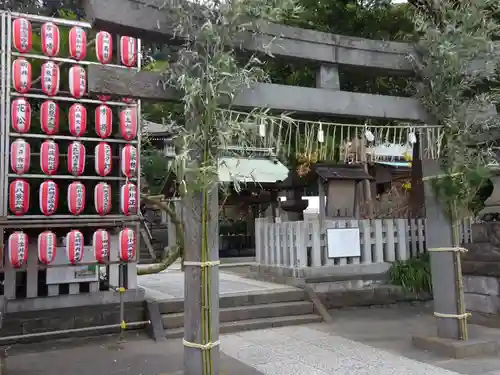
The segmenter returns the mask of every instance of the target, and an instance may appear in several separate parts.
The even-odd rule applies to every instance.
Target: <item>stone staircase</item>
[[[156,257],[155,259],[152,258],[147,245],[146,246],[145,240],[141,237],[139,253],[139,264],[150,264],[160,260],[164,253],[164,249],[168,244],[167,232],[168,232],[166,225],[158,225],[151,228],[146,229],[144,225],[141,229],[147,237],[150,243],[154,250]]]
[[[220,299],[220,333],[229,333],[250,330],[321,322],[322,318],[316,314],[313,303],[307,300],[306,294],[303,290],[292,288],[286,288],[241,294],[223,295]],[[159,302],[159,307],[167,338],[178,338],[183,337],[184,329],[183,299]]]

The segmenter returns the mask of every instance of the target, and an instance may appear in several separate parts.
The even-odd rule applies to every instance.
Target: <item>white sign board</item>
[[[331,258],[358,257],[361,255],[360,242],[360,235],[359,228],[341,228],[337,229],[327,229],[327,235],[328,257]]]
[[[90,266],[74,266],[50,268],[47,269],[47,284],[61,284],[99,281],[98,265],[92,265]],[[60,246],[56,248],[56,256],[52,265],[58,265],[69,264],[69,261],[67,257],[65,247]],[[84,246],[84,253],[82,263],[87,263],[96,262],[94,252],[92,246]]]

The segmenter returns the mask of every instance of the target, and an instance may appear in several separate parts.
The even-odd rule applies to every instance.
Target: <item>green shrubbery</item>
[[[430,267],[429,254],[425,253],[417,257],[402,261],[398,261],[393,263],[389,271],[390,279],[390,283],[394,285],[398,285],[409,291],[418,293],[419,292],[432,292],[432,287]]]

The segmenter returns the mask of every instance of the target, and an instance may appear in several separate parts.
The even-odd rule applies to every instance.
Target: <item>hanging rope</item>
[[[398,155],[385,155],[381,150],[400,147],[410,152],[416,141],[416,134],[421,134],[425,132],[425,137],[421,138],[420,146],[421,156],[438,159],[443,139],[442,127],[438,125],[414,124],[403,123],[374,125],[362,124],[352,124],[294,119],[288,116],[274,116],[256,111],[250,113],[220,109],[223,121],[239,124],[248,131],[246,137],[254,138],[249,142],[260,147],[278,150],[284,155],[294,156],[298,152],[309,154],[317,153],[324,160],[341,161],[345,162],[353,141],[361,136],[367,143],[366,151],[372,161],[380,160],[395,159]],[[251,129],[255,124],[259,124],[257,129]]]

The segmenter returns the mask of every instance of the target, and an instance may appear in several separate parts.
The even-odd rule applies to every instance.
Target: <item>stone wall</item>
[[[466,310],[467,311],[472,313],[470,322],[496,327],[500,327],[500,278],[493,276],[486,276],[466,275],[463,277],[464,295]]]
[[[462,264],[464,295],[466,310],[472,313],[470,322],[496,327],[500,327],[500,222],[484,222],[472,224],[472,244],[466,244],[468,252],[464,254]]]
[[[496,314],[500,313],[500,279],[496,277],[465,275],[463,279],[466,306],[468,311],[474,311],[491,314]]]

